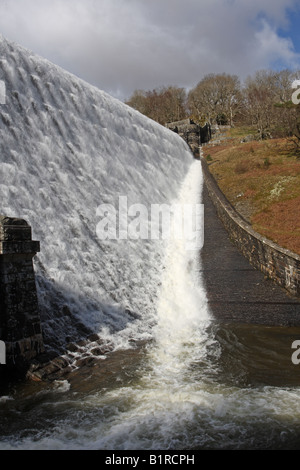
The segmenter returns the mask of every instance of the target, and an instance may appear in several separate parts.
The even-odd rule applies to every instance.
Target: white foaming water
[[[46,438],[42,436],[34,442],[30,438],[14,444],[18,448],[40,449],[81,448],[88,449],[111,448],[146,448],[175,445],[173,441],[167,444],[161,440],[164,433],[166,440],[171,439],[167,427],[177,425],[189,419],[191,403],[195,404],[199,396],[190,388],[188,374],[190,365],[197,356],[197,361],[205,357],[205,349],[210,340],[205,331],[210,322],[210,316],[207,308],[206,297],[199,274],[199,250],[186,249],[185,240],[172,239],[166,243],[165,266],[162,276],[156,314],[151,319],[155,326],[150,327],[144,324],[145,333],[154,340],[154,345],[149,346],[146,363],[138,374],[140,378],[134,387],[126,387],[104,393],[100,392],[86,398],[82,404],[75,404],[75,410],[79,408],[87,410],[87,419],[90,421],[89,408],[102,409],[103,415],[92,423],[83,420],[82,427],[71,431],[68,420],[55,423],[56,430]],[[196,204],[200,202],[203,181],[200,162],[194,161],[181,189],[177,204]],[[132,337],[142,326],[137,322],[129,331],[124,330],[117,335],[123,337],[120,343],[124,346],[128,335]],[[111,414],[110,410],[118,410],[119,406],[126,411]],[[108,410],[108,421],[104,420],[105,410]],[[165,430],[161,429],[163,419]],[[58,403],[57,408],[64,405]]]
[[[174,379],[181,370],[186,368],[184,357],[184,352],[187,348],[190,355],[191,345],[198,342],[205,329],[205,325],[209,323],[210,318],[206,300],[206,295],[199,272],[200,265],[199,252],[196,248],[186,250],[186,240],[175,239],[170,241],[166,249],[166,265],[162,281],[162,286],[158,303],[158,320],[154,333],[157,345],[154,351],[157,357],[153,359],[155,363],[158,358],[159,367],[167,368]],[[203,182],[200,162],[195,162],[183,184],[179,197],[178,204],[200,204]],[[159,372],[162,376],[166,374],[166,370]]]
[[[163,249],[160,244],[151,240],[99,240],[96,229],[100,219],[97,215],[97,208],[103,204],[109,204],[118,209],[119,196],[126,196],[129,205],[142,204],[149,209],[151,204],[169,204],[176,198],[181,184],[193,161],[192,155],[184,141],[175,134],[103,92],[30,52],[0,37],[0,56],[1,78],[6,88],[6,104],[0,106],[0,189],[1,213],[8,216],[25,218],[32,228],[33,238],[40,241],[42,251],[34,258],[43,331],[47,347],[61,351],[66,342],[75,341],[89,332],[98,333],[103,337],[116,339],[115,347],[122,346],[122,338],[112,334],[129,328],[138,316],[147,324],[151,320],[155,307],[161,270]]]
[[[128,345],[127,338],[143,338],[139,332],[144,331],[144,338],[155,338],[156,343],[161,345],[161,352],[167,351],[169,359],[159,361],[171,368],[179,364],[171,364],[170,359],[172,354],[171,350],[175,349],[175,361],[178,361],[176,356],[179,345],[191,341],[196,331],[209,321],[209,315],[206,300],[206,296],[200,275],[199,262],[199,249],[196,245],[196,239],[190,240],[184,237],[191,234],[182,233],[182,238],[172,236],[162,245],[165,252],[162,256],[163,260],[163,271],[159,284],[161,285],[155,311],[153,311],[147,322],[144,316],[133,324],[121,331],[117,336],[119,341],[118,348],[123,348]],[[186,204],[195,208],[201,201],[203,180],[200,161],[194,161],[183,183],[178,197],[172,204],[183,208]],[[117,338],[113,339],[111,335],[103,330],[102,335],[108,342],[113,341],[117,344]],[[176,230],[172,227],[170,232],[174,234]],[[161,247],[160,240],[157,245]],[[177,222],[173,219],[173,225]]]
[[[289,387],[241,385],[239,378],[232,383],[222,373],[220,358],[222,351],[221,343],[216,334],[214,322],[207,307],[207,302],[200,275],[199,252],[186,250],[178,240],[170,240],[165,253],[165,264],[156,314],[152,318],[155,326],[144,325],[144,331],[153,339],[142,362],[134,370],[134,363],[128,371],[130,378],[127,382],[120,378],[120,385],[84,394],[72,391],[67,382],[59,382],[52,392],[45,392],[44,400],[39,395],[37,402],[26,408],[27,427],[22,423],[20,431],[7,436],[0,445],[0,449],[51,449],[154,450],[239,449],[280,448],[290,441],[297,446],[297,440],[300,436],[300,393],[298,387]],[[180,201],[197,202],[202,183],[201,166],[195,161],[183,184]],[[242,372],[239,355],[242,351],[237,338],[228,343],[232,359],[228,370],[234,369],[237,360],[237,375]],[[260,345],[259,350],[260,359],[264,352]],[[34,422],[38,412],[39,423]],[[20,413],[17,407],[16,420]],[[236,348],[238,353],[232,357]]]
[[[120,382],[92,392],[74,391],[68,381],[59,381],[50,388],[26,398],[3,396],[0,401],[1,421],[1,449],[223,449],[280,447],[290,440],[295,447],[300,441],[300,387],[244,383],[240,378],[242,364],[253,358],[239,356],[243,351],[239,339],[230,329],[221,338],[218,328],[208,310],[205,292],[202,285],[199,252],[185,249],[184,240],[170,240],[169,244],[136,240],[99,242],[95,234],[97,205],[104,203],[117,204],[119,195],[127,195],[129,203],[156,204],[179,202],[188,204],[200,202],[202,176],[199,162],[192,163],[191,153],[180,138],[103,93],[19,47],[0,39],[1,80],[6,84],[6,104],[0,106],[0,186],[1,212],[9,216],[23,217],[32,225],[34,237],[42,242],[36,265],[44,331],[51,346],[59,349],[68,338],[78,335],[77,321],[97,332],[117,349],[127,348],[131,340],[152,339],[141,361],[120,372]],[[259,344],[259,365],[265,350]],[[224,355],[224,343],[230,353]],[[258,366],[252,362],[250,372]]]

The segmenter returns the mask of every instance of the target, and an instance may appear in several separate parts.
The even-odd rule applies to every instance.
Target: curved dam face
[[[34,239],[39,240],[41,249],[34,261],[42,325],[46,346],[58,350],[66,343],[77,339],[82,332],[102,332],[103,336],[113,335],[116,342],[131,339],[131,330],[135,329],[134,336],[143,339],[146,329],[142,325],[152,323],[163,264],[163,240],[154,240],[149,237],[124,236],[124,229],[134,220],[127,214],[135,215],[142,206],[148,212],[153,204],[171,204],[176,198],[183,181],[193,162],[193,157],[188,147],[180,137],[103,92],[25,49],[0,37],[0,56],[2,100],[0,106],[0,188],[1,214],[24,219],[31,225]],[[103,237],[105,210],[110,210],[107,221],[111,221],[113,232]],[[118,340],[118,332],[125,337]]]

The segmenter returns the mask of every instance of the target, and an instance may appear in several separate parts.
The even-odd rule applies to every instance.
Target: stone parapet
[[[205,183],[218,215],[228,233],[230,238],[244,256],[248,259],[252,266],[261,271],[268,277],[295,296],[300,297],[300,256],[287,249],[283,248],[254,231],[251,225],[246,221],[242,217],[229,202],[225,196],[221,191],[214,178],[210,172],[206,161],[202,157],[201,161]]]
[[[200,145],[209,141],[211,137],[211,130],[208,124],[202,127],[190,119],[186,119],[184,120],[165,124],[166,127],[176,133],[186,141],[190,148],[195,158],[200,159]]]
[[[6,368],[25,368],[33,358],[44,351],[43,341],[33,265],[33,258],[40,249],[40,242],[31,240],[31,228],[25,220],[0,216],[0,340],[4,342],[6,347]]]

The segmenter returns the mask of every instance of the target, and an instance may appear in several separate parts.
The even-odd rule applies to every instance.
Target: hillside
[[[118,209],[119,196],[127,197],[129,206],[134,203],[147,205],[170,203],[176,198],[182,183],[194,159],[185,142],[175,134],[103,92],[23,48],[0,37],[0,78],[6,85],[6,103],[0,106],[0,187],[1,215],[24,218],[32,227],[33,238],[40,241],[41,251],[34,259],[43,330],[47,346],[59,350],[62,345],[79,337],[83,333],[101,331],[104,337],[114,332],[127,330],[126,339],[130,338],[130,328],[135,328],[143,338],[144,325],[151,321],[162,270],[162,244],[148,240],[100,240],[96,231],[100,218],[97,208],[104,203]]]
[[[232,130],[227,130],[217,145],[209,145],[204,148],[204,156],[209,164],[210,171],[216,179],[220,188],[234,207],[238,210],[242,216],[250,222],[255,230],[283,247],[300,255],[300,161],[294,150],[293,144],[287,139],[272,139],[260,141],[245,138],[246,129],[238,129]]]

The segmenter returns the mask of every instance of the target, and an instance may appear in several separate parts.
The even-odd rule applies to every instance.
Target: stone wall
[[[215,180],[210,172],[206,161],[201,159],[205,183],[218,215],[229,234],[231,240],[255,268],[260,270],[267,276],[295,296],[300,297],[300,256],[288,250],[281,247],[257,233],[252,228],[238,213],[229,202],[219,188]]]
[[[38,241],[31,241],[31,228],[25,220],[0,216],[0,340],[5,343],[7,369],[24,369],[31,360],[44,351],[39,312],[33,264],[33,258],[40,248]]]
[[[168,123],[165,126],[174,132],[178,133],[186,142],[189,146],[195,158],[200,158],[200,145],[209,141],[211,137],[211,130],[208,124],[202,127],[196,124],[190,119],[185,119],[185,120]]]

